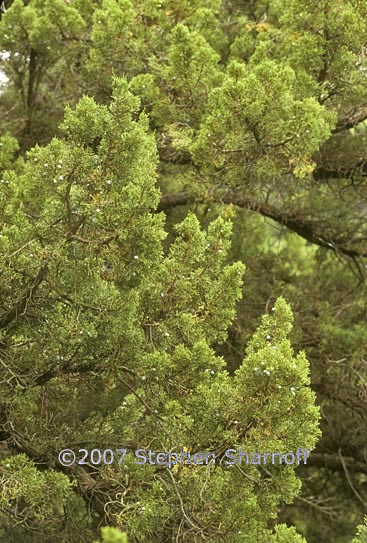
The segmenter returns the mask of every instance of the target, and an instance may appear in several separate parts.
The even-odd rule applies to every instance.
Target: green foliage
[[[213,91],[208,102],[208,112],[193,148],[194,157],[197,162],[207,168],[217,167],[234,168],[238,160],[238,168],[244,153],[254,156],[253,168],[249,172],[256,180],[273,173],[277,175],[292,170],[297,177],[303,177],[312,172],[314,165],[311,159],[313,152],[329,137],[336,118],[312,98],[298,100],[295,95],[296,75],[291,68],[282,66],[272,61],[266,61],[250,69],[242,64],[234,61],[228,67],[228,77],[222,87]],[[282,157],[280,150],[282,140],[288,140]],[[238,172],[236,168],[235,174],[231,173],[231,179],[238,179]],[[259,146],[265,151],[257,160]]]
[[[1,487],[0,500],[0,505],[3,510],[13,509],[22,511],[22,513],[30,522],[47,520],[55,523],[63,515],[63,507],[69,498],[74,485],[66,475],[50,470],[43,472],[39,471],[34,463],[28,459],[25,454],[20,454],[4,460],[0,464]]]
[[[126,536],[126,534],[122,533],[117,529],[112,527],[103,527],[101,530],[101,534],[102,538],[101,542],[94,542],[97,543],[128,543]]]
[[[204,232],[192,212],[176,227],[176,236],[164,255],[162,245],[165,234],[162,214],[154,212],[160,198],[156,183],[156,149],[145,114],[137,115],[139,100],[130,93],[125,79],[115,79],[111,106],[100,106],[90,97],[82,98],[75,109],[67,108],[61,129],[64,136],[29,151],[22,173],[8,172],[6,188],[1,188],[5,206],[1,241],[4,302],[11,307],[13,293],[7,287],[14,267],[21,270],[32,262],[38,294],[24,309],[35,308],[32,320],[19,318],[11,332],[17,361],[14,370],[24,377],[17,388],[3,386],[3,398],[11,421],[22,435],[32,435],[32,447],[42,452],[47,439],[50,459],[70,443],[81,440],[103,449],[111,441],[127,444],[129,449],[146,448],[161,451],[187,449],[209,451],[237,446],[249,450],[278,449],[284,452],[303,446],[314,447],[318,434],[318,414],[309,385],[305,355],[294,356],[287,338],[291,328],[291,312],[285,301],[279,298],[272,317],[266,317],[250,343],[247,355],[233,378],[225,368],[225,361],[216,355],[213,346],[224,342],[235,315],[235,303],[240,297],[244,267],[240,262],[226,263],[233,228],[227,218],[217,217]],[[207,484],[208,466],[186,466],[163,476],[151,466],[138,467],[130,456],[121,466],[99,466],[101,481],[114,480],[118,486],[129,477],[128,507],[118,505],[109,489],[105,512],[135,539],[164,538],[167,522],[177,534],[180,522],[211,526],[211,533],[224,533],[234,541],[242,541],[238,533],[257,534],[258,541],[270,541],[275,535],[267,528],[268,518],[275,518],[280,504],[292,501],[300,487],[292,467],[271,466],[272,478],[261,482],[255,465],[248,468],[252,483],[244,485],[236,469],[216,465]],[[39,484],[36,468],[30,492],[20,484],[34,516],[38,516],[48,479]],[[11,280],[20,300],[29,280],[20,274]],[[254,373],[253,367],[265,362],[273,374],[270,378]],[[66,475],[60,475],[60,481],[55,481],[55,492],[67,492]],[[23,468],[14,463],[15,477],[24,481]],[[15,490],[7,483],[4,496],[8,501]],[[26,353],[14,346],[18,343],[31,343]],[[125,371],[132,372],[134,384],[126,382]],[[40,402],[54,415],[50,421]],[[181,519],[183,498],[188,512]],[[201,506],[210,501],[215,509]],[[265,337],[269,332],[272,337],[271,345]],[[40,494],[33,495],[36,483]]]
[[[5,134],[0,137],[0,172],[9,168],[13,165],[14,160],[14,156],[19,149],[18,143],[16,139],[8,134]]]
[[[305,539],[298,534],[296,532],[294,528],[289,528],[286,526],[281,524],[276,527],[276,537],[275,541],[278,543],[305,543]]]
[[[366,134],[367,6],[365,1],[254,0],[247,2],[208,0],[13,0],[0,18],[1,69],[10,80],[0,94],[0,442],[6,444],[1,469],[0,539],[8,543],[80,543],[95,539],[102,524],[121,527],[104,529],[101,539],[145,543],[167,541],[248,543],[304,541],[292,524],[312,543],[348,543],[361,516],[359,495],[366,500],[364,474],[350,468],[347,486],[344,469],[335,469],[343,453],[354,468],[365,462],[366,358]],[[335,462],[301,467],[278,465],[230,467],[221,462],[224,448],[285,452],[315,446],[320,434],[311,377],[323,416],[318,453],[336,456]],[[136,466],[132,450],[143,448],[161,450],[217,451],[216,466],[176,466],[170,470],[154,465]],[[62,447],[125,448],[129,451],[122,465],[63,468],[55,460]],[[294,502],[303,481],[303,501]]]
[[[358,526],[356,539],[354,538],[352,543],[366,543],[367,541],[367,517],[365,517],[364,520],[364,524],[359,526]]]

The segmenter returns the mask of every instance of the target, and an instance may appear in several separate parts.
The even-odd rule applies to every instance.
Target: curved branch
[[[263,216],[271,219],[287,228],[291,231],[299,235],[309,242],[325,248],[333,250],[335,252],[354,259],[367,257],[367,253],[361,252],[341,244],[336,240],[332,238],[327,238],[318,233],[312,223],[303,219],[299,216],[283,212],[274,206],[268,204],[264,204],[247,197],[231,194],[227,194],[215,199],[213,203],[224,204],[232,204],[236,206],[260,213]],[[196,197],[188,193],[182,192],[163,196],[158,207],[158,211],[165,211],[171,208],[181,205],[188,205],[195,202],[200,203],[207,203],[212,200],[202,197]]]
[[[340,120],[338,122],[335,129],[331,133],[336,134],[342,131],[350,129],[355,127],[367,119],[367,107],[365,107],[350,116]]]

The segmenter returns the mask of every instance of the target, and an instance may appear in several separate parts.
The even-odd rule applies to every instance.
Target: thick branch
[[[84,363],[77,366],[70,367],[68,360],[65,364],[58,366],[53,367],[49,369],[35,378],[31,386],[43,386],[49,382],[52,379],[60,375],[78,374],[78,375],[92,371],[95,367],[95,362]]]
[[[283,212],[271,205],[258,202],[247,197],[230,194],[231,195],[224,195],[214,201],[215,203],[224,204],[232,204],[242,208],[258,212],[265,217],[267,217],[286,227],[291,231],[296,233],[309,242],[325,248],[330,249],[351,258],[357,258],[366,257],[367,253],[360,252],[340,244],[337,240],[331,238],[327,239],[317,232],[313,224],[304,220],[298,216]],[[204,203],[209,201],[202,197],[195,197],[191,194],[182,192],[163,196],[158,207],[158,211],[165,211],[171,208],[181,205],[188,205],[194,202]]]
[[[336,127],[333,131],[333,134],[356,127],[359,124],[363,122],[367,119],[367,107],[361,109],[361,110],[346,118],[339,120]]]

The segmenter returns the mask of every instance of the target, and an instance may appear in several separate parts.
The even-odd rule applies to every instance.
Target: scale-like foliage
[[[137,115],[140,101],[129,92],[126,80],[116,78],[110,107],[97,105],[92,98],[83,97],[74,110],[67,108],[61,129],[65,136],[29,151],[21,172],[6,171],[0,191],[4,209],[0,242],[2,283],[1,345],[4,352],[2,396],[4,423],[15,456],[2,462],[2,509],[13,512],[20,522],[50,534],[59,528],[65,507],[73,498],[74,487],[91,500],[96,512],[127,531],[130,541],[162,541],[171,536],[186,541],[223,540],[237,542],[299,541],[299,536],[282,526],[273,533],[268,520],[275,519],[282,503],[291,502],[301,487],[293,465],[228,466],[222,457],[226,449],[237,448],[259,453],[314,448],[318,434],[318,413],[309,386],[308,365],[304,354],[294,355],[288,339],[293,315],[281,297],[253,336],[237,374],[229,375],[224,359],[215,354],[214,347],[224,342],[235,315],[235,303],[240,297],[244,266],[241,262],[226,263],[231,241],[231,222],[220,216],[204,231],[193,213],[176,226],[176,236],[165,253],[162,245],[165,235],[163,214],[156,212],[159,196],[156,184],[156,147],[144,114]],[[89,472],[81,466],[62,470],[56,456],[62,448],[126,448],[130,451],[121,465],[98,465],[91,484]],[[178,451],[216,452],[216,465],[181,465],[163,469],[154,465],[136,465],[133,450]],[[39,461],[47,471],[36,470]]]

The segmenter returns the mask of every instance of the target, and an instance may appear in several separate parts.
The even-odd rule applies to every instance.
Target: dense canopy
[[[244,2],[212,0],[3,0],[0,13],[0,307],[0,540],[5,543],[127,543],[366,543],[367,497],[367,5],[365,0],[248,0]],[[158,451],[215,452],[215,465],[136,465],[133,452],[139,449]],[[225,464],[225,449],[284,453],[310,448],[308,464]],[[122,462],[92,462],[63,466],[58,457],[61,450],[127,450]]]

